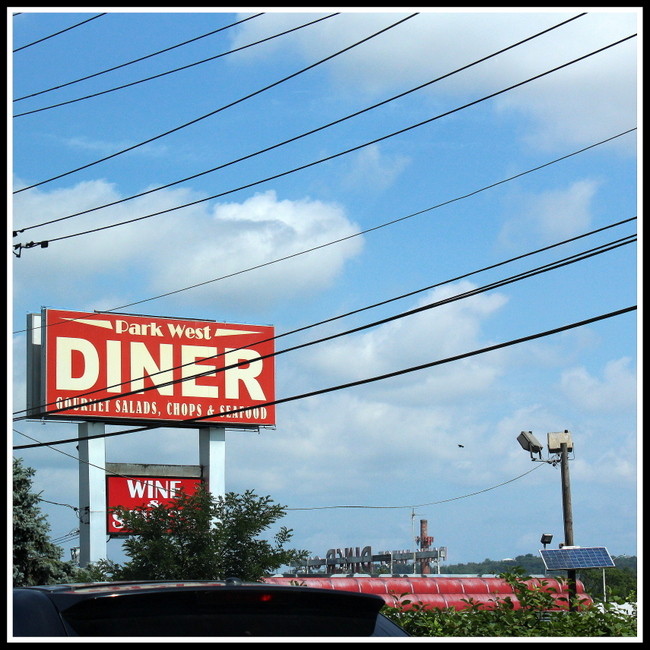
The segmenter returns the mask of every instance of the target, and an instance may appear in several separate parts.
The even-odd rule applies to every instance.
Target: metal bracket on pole
[[[90,439],[88,437],[105,434],[105,424],[101,422],[80,422],[78,426],[79,450],[79,507],[80,515],[79,530],[80,538],[79,565],[83,568],[89,563],[98,561],[106,557],[106,514],[105,437]]]

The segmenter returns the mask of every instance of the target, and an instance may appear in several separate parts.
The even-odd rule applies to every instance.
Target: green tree
[[[42,514],[39,506],[40,496],[32,491],[34,469],[24,466],[22,459],[13,458],[13,583],[15,587],[67,582],[74,579],[75,567],[73,563],[62,561],[63,549],[51,542],[49,536],[50,527],[46,517]]]
[[[307,556],[309,552],[283,548],[292,536],[292,531],[283,526],[275,536],[272,543],[257,537],[285,514],[285,507],[274,503],[269,496],[259,497],[250,490],[241,495],[230,492],[223,497],[216,498],[202,487],[190,496],[182,491],[169,505],[161,504],[150,509],[139,508],[130,511],[118,506],[114,511],[132,533],[124,543],[124,550],[130,560],[123,564],[104,563],[101,568],[113,579],[158,579],[162,580],[221,579],[232,577],[254,581],[293,561]]]
[[[637,576],[635,571],[629,567],[617,568],[619,567],[605,568],[605,583],[607,592],[607,596],[606,600],[616,597],[625,600],[631,600],[631,596],[637,592]],[[585,590],[594,600],[603,601],[603,569],[587,569],[578,571],[577,576],[583,583]]]

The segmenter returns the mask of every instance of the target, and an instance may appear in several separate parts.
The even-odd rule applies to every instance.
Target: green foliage
[[[636,593],[637,589],[637,580],[636,571],[628,566],[619,567],[605,569],[605,582],[607,594],[606,601],[616,597],[627,601],[631,600],[631,595]],[[604,600],[603,587],[603,569],[587,569],[578,571],[577,576],[583,583],[585,590],[594,600],[600,601]],[[618,564],[617,559],[614,563]]]
[[[74,576],[74,583],[87,583],[108,582],[114,579],[113,577],[119,566],[117,563],[107,559],[102,559],[95,563],[89,563],[86,567],[82,568],[77,567]]]
[[[616,568],[628,568],[632,570],[636,575],[637,571],[637,556],[621,555],[619,556],[611,556],[614,561]]]
[[[13,583],[15,587],[52,584],[73,580],[75,568],[72,562],[62,561],[63,549],[51,542],[49,538],[50,527],[38,504],[40,500],[39,495],[32,492],[32,477],[36,471],[31,468],[23,466],[22,459],[13,458]]]
[[[488,609],[481,603],[467,602],[468,608],[463,610],[431,608],[409,600],[407,594],[395,595],[396,607],[385,606],[382,612],[414,636],[433,637],[631,637],[637,636],[636,608],[631,616],[618,610],[615,603],[610,602],[586,608],[578,608],[574,611],[550,611],[555,605],[554,594],[544,591],[541,587],[527,584],[523,569],[517,566],[512,572],[500,574],[513,588],[522,608],[516,609],[511,596],[498,598],[494,609]]]
[[[292,531],[282,526],[271,542],[256,538],[285,514],[285,507],[274,503],[269,496],[259,498],[250,490],[241,495],[230,492],[223,497],[215,498],[203,487],[190,497],[182,491],[170,505],[161,504],[149,510],[141,508],[130,511],[123,508],[113,510],[133,533],[124,543],[124,551],[131,560],[122,565],[104,562],[92,568],[112,580],[132,579],[161,580],[224,579],[230,577],[254,581],[293,561],[307,556],[309,552],[283,548],[292,536]]]

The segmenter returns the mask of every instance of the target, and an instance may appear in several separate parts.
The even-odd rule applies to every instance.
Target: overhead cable
[[[504,286],[508,284],[593,257],[637,241],[634,234],[591,249],[510,277],[433,303],[349,330],[324,338],[315,340],[263,356],[260,360],[320,343],[363,330],[420,312]],[[470,276],[476,273],[495,268],[502,265],[580,238],[587,235],[581,235],[557,244],[551,245],[484,268],[395,297],[305,326],[266,339],[254,341],[256,345],[269,342],[370,309],[390,303]],[[88,402],[92,404],[158,389],[162,387],[214,374],[243,365],[247,361],[242,361],[225,367],[188,376],[183,379],[158,384],[138,390]],[[187,363],[136,378],[142,380],[180,369],[194,363]],[[75,397],[85,397],[123,385],[119,383],[114,385],[81,393]],[[213,360],[223,356],[223,352],[203,358],[203,360]],[[73,406],[50,411],[52,413],[68,410]],[[15,421],[29,419],[28,415],[14,418]],[[54,403],[41,404],[38,408],[46,408]],[[25,413],[28,409],[22,409],[12,414]],[[239,351],[243,348],[234,348],[231,352]],[[604,230],[612,225],[598,230]],[[95,312],[101,314],[107,312]]]
[[[609,45],[523,81],[471,102],[418,123],[365,143],[278,174],[226,191],[171,208],[110,224],[50,239],[44,242],[32,242],[27,245],[17,245],[24,248],[37,246],[105,230],[150,218],[199,204],[217,198],[259,185],[270,180],[274,180],[350,153],[419,127],[485,101],[550,74],[622,43],[636,36],[636,34],[627,37]]]
[[[635,216],[587,232],[508,259],[417,290],[364,307],[306,326],[285,333],[277,337],[284,336],[295,333],[395,301],[452,282],[531,256],[621,225],[636,220]],[[152,297],[104,310],[96,310],[96,314],[115,312],[122,309],[154,300],[221,280],[295,257],[345,240],[358,235],[370,232],[412,217],[484,190],[517,177],[511,177],[475,192],[439,205],[366,230],[359,233],[299,252],[226,275]],[[12,335],[28,331],[25,329],[12,331]],[[43,329],[45,325],[39,325],[33,329]],[[528,170],[525,174],[535,170]]]
[[[352,505],[339,505],[307,507],[287,507],[286,511],[309,511],[333,509],[395,509],[416,508],[442,504],[482,494],[506,485],[522,478],[545,465],[539,464],[532,469],[518,476],[493,486],[467,494],[442,500],[414,505],[388,506]],[[58,544],[78,536],[79,532],[77,528],[53,541]],[[127,476],[118,475],[111,471],[70,455],[66,454],[75,459],[102,470],[108,474],[120,476],[123,478],[132,478]],[[57,505],[68,506],[77,512],[79,509],[67,504],[62,504],[40,499],[43,501]],[[35,440],[35,439],[14,429],[15,432]],[[53,447],[52,447],[56,451],[61,451]]]
[[[310,511],[332,509],[394,509],[415,508],[442,504],[478,495],[498,488],[513,482],[522,478],[545,465],[539,464],[532,469],[518,476],[493,486],[471,493],[442,500],[414,505],[388,506],[352,505],[339,505],[307,507],[287,507],[286,511]],[[68,454],[64,454],[79,461],[102,470],[112,475],[116,474],[110,470],[93,464]],[[74,530],[58,539],[62,539],[69,536],[76,537],[79,532]],[[78,508],[64,504],[60,504],[49,501],[46,502],[58,505],[65,505],[78,511]],[[34,438],[14,429],[15,432],[34,440]],[[127,476],[117,475],[126,478],[132,478]],[[52,450],[61,451],[53,447]]]
[[[468,291],[391,316],[325,337],[257,357],[258,361],[326,342],[345,336],[356,333],[406,317],[502,287],[506,285],[575,263],[634,242],[636,236],[629,236],[538,267]],[[186,376],[179,380],[172,380],[160,383],[155,383],[151,386],[85,402],[87,406],[115,399],[119,399],[188,381],[193,381],[201,377],[212,376],[247,364],[250,360],[243,360],[232,364]],[[194,361],[151,373],[137,379],[142,380],[194,365]],[[78,398],[85,398],[94,394],[123,386],[124,381],[119,383],[75,395]],[[255,341],[252,345],[258,345],[276,340],[287,334]],[[202,357],[202,361],[215,360],[225,356],[225,352]],[[77,407],[73,405],[50,410],[50,414],[64,412]],[[47,408],[55,403],[46,403],[33,408]],[[29,419],[29,416],[14,417],[14,421]],[[228,351],[235,352],[243,348],[235,348]],[[13,413],[26,412],[27,408]]]
[[[60,31],[20,47],[13,50],[13,54],[14,53],[27,48],[64,33],[98,18],[107,14],[105,12],[94,16],[81,22],[66,28]]]
[[[581,14],[524,39],[464,66],[408,90],[339,119],[255,152],[215,167],[184,178],[119,200],[77,213],[23,228],[22,231],[53,223],[112,206],[147,195],[214,172],[275,149],[326,129],[396,100],[458,73],[527,42],[578,18],[587,14]],[[24,188],[18,191],[23,191],[30,188]]]
[[[304,250],[225,275],[161,294],[102,311],[108,312],[115,311],[179,293],[274,264],[345,241],[361,235],[366,234],[456,202],[546,167],[608,142],[636,130],[636,127],[609,138],[525,171],[505,179],[501,180],[468,193],[433,206],[347,236]],[[615,223],[539,250],[545,250],[582,237],[588,236],[595,233],[636,219],[635,217]],[[535,251],[523,255],[523,257],[534,254],[540,251]],[[14,231],[14,237],[25,230]],[[19,333],[26,330],[15,330],[14,334]],[[497,266],[509,262],[498,263]]]
[[[217,55],[148,77],[105,90],[55,104],[19,113],[13,115],[14,118],[28,115],[44,111],[96,97],[137,85],[206,63],[260,44],[330,18],[339,14],[335,13],[309,22],[294,28],[289,29],[282,32],[247,45],[232,49]]]
[[[368,378],[296,395],[259,404],[259,406],[268,406],[281,404],[371,383],[460,360],[526,342],[538,339],[627,313],[636,310],[638,306],[634,305],[629,307],[559,327],[505,342],[489,346],[446,358]],[[160,427],[155,425],[126,430],[84,437],[85,440],[110,437]],[[29,445],[13,446],[14,450],[78,442],[78,438],[60,440]],[[185,423],[199,423],[214,416],[202,416],[181,421]],[[246,410],[246,408],[230,410],[231,415]]]
[[[51,449],[76,461],[101,470],[112,476],[115,476],[123,478],[131,478],[127,476],[97,465],[73,455],[65,452],[57,448],[49,445],[51,443],[42,443],[35,438],[14,428],[12,430],[16,433]],[[60,504],[49,501],[46,502],[56,505],[69,505],[67,504]],[[42,499],[40,500],[47,501]]]
[[[302,507],[286,508],[287,511],[308,511],[332,509],[404,509],[408,508],[410,509],[442,504],[478,495],[498,488],[513,482],[522,478],[546,464],[540,463],[530,470],[518,476],[496,485],[472,493],[437,501],[411,505],[389,506],[350,505],[339,505],[311,507]]]
[[[414,13],[363,39],[300,70],[260,89],[219,108],[211,112],[137,144],[95,161],[69,171],[20,189],[13,193],[22,192],[58,179],[108,160],[178,131],[253,97],[281,84],[322,64],[368,41],[410,19],[419,14]]]
[[[225,26],[177,44],[149,54],[112,67],[56,86],[14,99],[13,102],[17,102],[69,86],[131,65],[183,46],[223,31],[258,17],[265,14],[262,12],[248,17]]]

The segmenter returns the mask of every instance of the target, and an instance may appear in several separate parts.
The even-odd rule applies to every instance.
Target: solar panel
[[[560,549],[545,549],[539,551],[547,570],[580,569],[593,568],[614,567],[615,565],[610,555],[605,547],[564,547]]]

